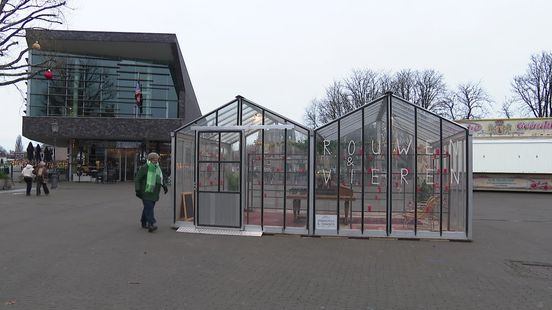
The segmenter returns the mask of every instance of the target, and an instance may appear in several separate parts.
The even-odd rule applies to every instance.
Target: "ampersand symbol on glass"
[[[349,156],[347,158],[347,166],[354,166],[352,154],[353,155],[355,154],[356,146],[354,140],[351,140],[348,145],[347,151]]]

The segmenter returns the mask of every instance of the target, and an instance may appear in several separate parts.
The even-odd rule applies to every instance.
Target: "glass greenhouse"
[[[384,96],[313,131],[245,99],[241,96],[207,115],[173,132],[174,224],[180,227],[212,228],[325,236],[431,238],[471,240],[471,137],[467,129],[388,93]]]

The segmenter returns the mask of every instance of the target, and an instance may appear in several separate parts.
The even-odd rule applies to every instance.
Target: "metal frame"
[[[313,134],[314,140],[311,150],[316,151],[317,136],[321,129],[337,124],[338,159],[340,158],[341,140],[341,121],[353,113],[362,113],[362,129],[361,136],[363,147],[365,143],[365,108],[373,104],[378,103],[385,105],[386,113],[387,144],[385,157],[387,161],[385,166],[387,178],[385,183],[387,187],[385,195],[386,199],[386,224],[385,235],[409,238],[426,238],[471,239],[471,174],[470,169],[471,158],[468,150],[470,142],[468,129],[444,119],[428,110],[414,105],[388,92],[384,96],[380,97],[356,110],[350,112],[329,123],[314,130]],[[394,195],[393,190],[393,150],[394,119],[393,115],[394,111],[393,107],[395,98],[401,101],[400,102],[414,107],[414,126],[413,130],[414,150],[414,189],[412,194],[414,202],[414,215],[415,221],[413,231],[393,231],[393,199]],[[427,131],[437,131],[418,120],[420,114],[419,109],[439,120],[439,127],[438,131],[439,139],[438,145],[439,149],[439,173],[435,181],[439,183],[439,232],[433,232],[419,231],[418,219],[420,215],[417,210],[418,200],[417,194],[418,180],[418,140],[420,136],[419,129]],[[466,155],[463,159],[466,163],[466,207],[465,234],[453,231],[443,231],[444,204],[444,170],[445,158],[443,146],[445,137],[443,126],[444,122],[449,122],[457,126],[459,132],[465,131],[466,135]],[[362,169],[363,173],[361,198],[362,202],[362,221],[360,232],[362,236],[375,235],[375,231],[366,230],[365,223],[365,179],[364,174],[366,154],[362,156]],[[313,206],[313,218],[316,214],[316,186],[313,181],[311,199]],[[344,234],[346,231],[340,232],[339,218],[340,212],[340,195],[338,190],[337,214],[338,222],[336,234]],[[311,155],[312,177],[317,167],[317,154]],[[338,184],[341,176],[339,159],[336,167]],[[313,226],[312,234],[319,234]],[[314,217],[311,223],[315,223]]]
[[[443,148],[445,136],[443,124],[449,121],[425,109],[411,104],[389,93],[329,123],[314,130],[310,130],[251,102],[240,96],[204,117],[215,117],[215,126],[201,126],[197,123],[201,118],[178,129],[175,132],[188,127],[196,132],[196,162],[199,163],[199,132],[219,132],[219,143],[221,143],[220,132],[240,132],[241,145],[240,162],[244,177],[240,177],[240,203],[243,207],[240,211],[241,227],[245,226],[243,209],[248,197],[243,197],[248,192],[244,161],[247,155],[245,130],[261,130],[261,177],[260,183],[261,189],[260,223],[261,229],[265,230],[264,208],[265,174],[265,141],[267,137],[264,129],[283,129],[284,137],[283,146],[284,150],[283,167],[283,192],[284,190],[282,232],[290,231],[300,227],[290,227],[286,217],[288,207],[287,196],[289,174],[287,170],[289,166],[287,155],[289,148],[287,141],[289,130],[294,129],[307,134],[307,179],[308,185],[307,216],[306,229],[310,235],[357,235],[352,231],[340,227],[340,199],[341,193],[337,190],[336,212],[337,216],[337,226],[334,233],[326,230],[318,231],[316,227],[316,178],[318,133],[328,126],[337,125],[337,151],[336,183],[339,189],[342,171],[340,159],[342,148],[341,143],[342,119],[354,113],[360,113],[361,138],[363,151],[361,159],[361,215],[360,236],[381,236],[378,231],[366,229],[365,181],[366,157],[366,134],[365,130],[367,113],[366,108],[376,103],[381,104],[379,112],[387,115],[380,120],[386,122],[386,154],[380,156],[386,159],[385,167],[380,167],[386,169],[385,192],[386,202],[385,235],[410,238],[439,238],[467,240],[472,239],[472,204],[471,163],[472,157],[470,144],[472,139],[467,129],[452,122],[458,129],[458,133],[466,132],[465,158],[461,159],[465,163],[466,181],[465,232],[444,231],[443,221],[444,183],[445,177],[443,173],[445,161]],[[414,127],[412,133],[409,125],[405,130],[407,134],[413,134],[414,142],[414,186],[413,194],[415,223],[412,231],[394,231],[393,222],[393,163],[394,106],[396,98],[402,103],[414,106]],[[418,204],[417,189],[419,184],[418,159],[418,139],[437,131],[430,125],[426,125],[420,117],[420,110],[439,119],[439,175],[434,177],[439,183],[439,232],[420,231],[417,219],[420,215],[416,208]],[[237,102],[237,125],[219,127],[219,111]],[[262,115],[262,124],[243,125],[244,109],[243,103],[247,103],[253,110],[247,113],[248,120],[256,109]],[[274,115],[276,123],[284,123],[279,125],[266,125],[265,120],[268,114]],[[455,126],[447,126],[449,134],[456,131]],[[199,164],[196,164],[196,182],[199,175]],[[404,117],[406,112],[399,109],[399,113]],[[173,160],[173,168],[177,163]],[[220,192],[220,176],[218,188]],[[351,213],[354,205],[350,205]],[[265,227],[273,229],[276,227]]]

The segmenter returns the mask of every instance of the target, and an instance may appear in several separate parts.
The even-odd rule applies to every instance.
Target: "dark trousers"
[[[45,194],[47,195],[49,194],[49,190],[46,183],[44,181],[38,180],[37,181],[37,186],[36,190],[37,196],[41,195],[41,188],[43,188]]]
[[[33,181],[32,177],[24,177],[24,181],[26,182],[26,195],[29,196],[31,192],[32,188],[32,181]]]
[[[154,207],[156,202],[155,201],[147,200],[142,199],[143,205],[143,209],[141,218],[141,222],[143,226],[147,226],[154,225],[156,222],[154,215]]]

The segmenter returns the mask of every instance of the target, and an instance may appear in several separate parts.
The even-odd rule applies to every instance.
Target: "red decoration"
[[[49,80],[53,78],[53,73],[49,68],[48,70],[44,72],[44,77]]]
[[[372,210],[372,206],[370,205],[367,206],[368,212],[371,212]]]
[[[382,192],[382,190],[380,186],[377,187],[377,192],[380,193]]]

